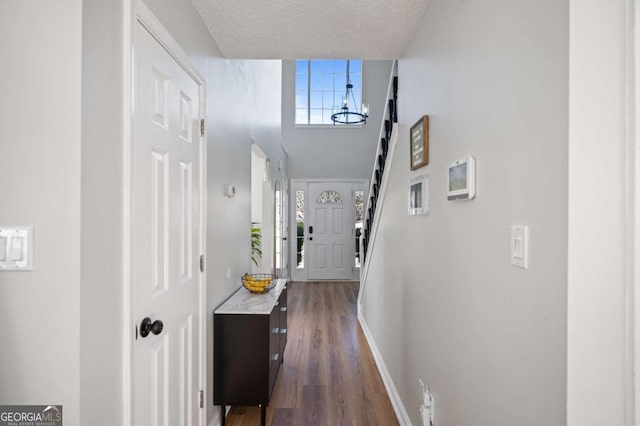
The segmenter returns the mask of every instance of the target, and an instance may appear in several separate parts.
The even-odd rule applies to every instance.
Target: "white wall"
[[[364,289],[361,312],[413,424],[420,424],[418,378],[429,384],[436,400],[436,421],[439,426],[558,426],[566,420],[566,390],[568,87],[568,1],[549,0],[534,2],[502,0],[471,1],[432,0],[417,32],[399,61],[399,140],[393,163],[388,170],[390,177],[387,195],[379,212],[381,220]],[[477,199],[454,202],[446,201],[447,164],[466,155],[474,155],[477,161]],[[415,172],[409,172],[408,130],[424,113],[430,116],[430,165]],[[431,176],[431,214],[409,218],[406,211],[408,180],[423,173]],[[525,270],[510,266],[509,237],[512,223],[531,227],[530,268]]]
[[[363,61],[363,101],[370,104],[370,115],[366,125],[362,127],[339,128],[295,127],[295,61],[283,61],[282,70],[282,141],[289,154],[289,178],[343,178],[370,179],[376,151],[385,104],[392,61]]]
[[[207,289],[208,293],[207,308],[208,315],[241,285],[240,276],[251,270],[250,241],[251,206],[251,141],[254,140],[271,160],[272,176],[277,176],[274,165],[281,154],[279,120],[260,113],[267,109],[280,109],[280,89],[279,84],[281,65],[279,61],[236,61],[219,60],[212,62],[211,68],[203,73],[209,82],[209,112],[213,119],[208,126],[208,182]],[[207,366],[213,366],[212,347],[212,321],[207,320],[208,349]],[[222,183],[233,183],[237,189],[236,196],[231,198],[223,197]],[[212,400],[212,375],[210,370],[207,374],[208,400]],[[272,90],[265,90],[261,82],[264,78],[272,80]],[[272,197],[272,188],[262,194],[267,203]],[[263,235],[263,245],[269,243],[268,236]],[[209,411],[208,420],[214,414]],[[226,278],[228,270],[231,278]]]
[[[265,160],[262,155],[262,151],[254,145],[252,148],[251,177],[251,194],[252,198],[251,203],[251,221],[262,223],[263,218],[262,205],[262,187],[264,183]]]
[[[65,425],[76,426],[80,424],[80,371],[81,203],[81,86],[82,4],[81,0],[55,0],[43,2],[26,2],[19,0],[0,1],[0,50],[2,54],[2,96],[0,100],[0,185],[0,225],[34,225],[34,270],[30,272],[0,272],[0,400],[2,404],[63,404]]]
[[[631,371],[626,369],[625,327],[627,304],[633,259],[628,257],[628,245],[633,237],[631,216],[626,216],[632,209],[631,196],[633,189],[632,161],[625,134],[627,114],[625,102],[625,78],[627,54],[625,47],[626,24],[625,7],[631,3],[624,0],[594,0],[590,1],[571,1],[570,48],[569,219],[568,292],[568,375],[567,426],[624,425],[637,424],[626,413],[631,392],[624,387],[631,378]]]
[[[82,110],[81,189],[81,283],[80,290],[80,425],[106,425],[121,424],[126,411],[123,401],[124,389],[122,369],[125,364],[122,354],[123,339],[126,316],[123,304],[123,178],[123,71],[123,17],[124,1],[84,0],[82,8]]]

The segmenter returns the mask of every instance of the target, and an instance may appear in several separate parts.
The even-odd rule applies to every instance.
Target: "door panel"
[[[343,269],[347,266],[344,263],[344,255],[345,250],[343,245],[334,245],[333,248],[333,260],[334,268],[339,269]]]
[[[332,226],[333,236],[343,236],[345,232],[344,215],[344,209],[342,208],[335,207],[332,212],[333,213]]]
[[[307,242],[309,253],[308,279],[353,279],[353,272],[352,261],[355,255],[355,246],[353,240],[354,217],[353,213],[352,184],[348,183],[309,183],[308,187],[309,201],[309,221],[308,226],[313,226],[313,232],[307,232]]]
[[[199,272],[200,234],[200,152],[202,144],[199,127],[201,86],[141,24],[137,22],[134,67],[135,106],[132,169],[132,233],[133,239],[132,262],[133,271],[134,319],[138,327],[134,347],[134,425],[139,426],[195,425],[199,422],[200,354],[200,297],[203,275]],[[162,321],[163,326],[143,337],[141,322],[144,317]]]
[[[169,405],[169,362],[168,345],[169,336],[166,335],[157,341],[152,345],[150,353],[151,379],[150,389],[152,393],[150,396],[151,400],[151,409],[150,411],[151,417],[149,425],[166,425],[169,421],[168,417]]]

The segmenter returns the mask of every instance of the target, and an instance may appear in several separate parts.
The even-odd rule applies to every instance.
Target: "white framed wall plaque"
[[[410,178],[408,192],[408,215],[424,215],[429,213],[430,209],[430,192],[429,175],[422,175],[411,179]]]

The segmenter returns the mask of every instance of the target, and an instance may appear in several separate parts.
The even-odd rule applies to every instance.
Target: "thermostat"
[[[448,169],[448,189],[447,196],[448,200],[470,200],[474,198],[476,194],[476,181],[475,176],[476,172],[475,161],[474,157],[468,156],[452,163]]]

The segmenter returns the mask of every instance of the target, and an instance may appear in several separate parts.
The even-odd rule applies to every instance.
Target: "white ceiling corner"
[[[395,59],[399,57],[413,34],[427,7],[428,0],[192,0],[225,58],[241,59],[351,58],[372,59]]]

